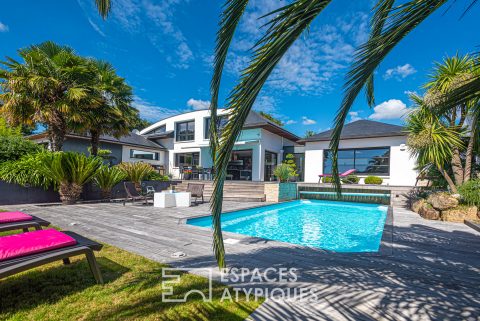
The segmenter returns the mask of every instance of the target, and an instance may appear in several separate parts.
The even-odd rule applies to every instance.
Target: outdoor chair
[[[203,204],[204,202],[204,184],[194,184],[188,183],[187,188],[187,192],[190,192],[192,199],[194,196],[195,200],[195,204],[197,204],[197,199],[201,197],[202,201]]]
[[[356,172],[356,169],[351,169],[339,174],[339,177],[345,177],[351,175]],[[320,184],[323,177],[330,177],[333,175],[329,174],[320,174],[318,183]]]
[[[78,255],[85,255],[87,259],[90,269],[95,279],[98,284],[103,284],[103,279],[93,251],[101,251],[102,245],[72,232],[62,232],[52,229],[48,229],[0,237],[0,279],[40,266],[62,259],[64,264],[70,264],[69,258]]]
[[[147,203],[148,205],[148,198],[154,197],[152,196],[154,195],[147,196],[149,195],[143,195],[139,193],[135,187],[135,184],[131,182],[124,182],[124,186],[127,197],[128,198],[124,199],[123,204],[125,206],[126,201],[131,200],[133,204],[136,201],[144,201],[146,205]]]
[[[16,230],[20,229],[25,232],[29,232],[29,228],[34,228],[35,230],[39,230],[50,225],[50,222],[44,220],[35,216],[29,215],[18,211],[13,212],[0,212],[0,232]]]

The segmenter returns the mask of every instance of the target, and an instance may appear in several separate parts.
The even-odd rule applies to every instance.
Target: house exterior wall
[[[406,136],[394,136],[390,137],[369,138],[340,140],[339,149],[359,148],[390,147],[390,172],[389,176],[382,176],[384,185],[403,186],[414,186],[417,175],[415,168],[415,160],[408,151],[406,147]],[[306,142],[305,147],[305,182],[313,183],[318,181],[318,175],[323,173],[323,153],[325,149],[329,149],[329,141],[320,141],[316,142]],[[368,175],[357,175],[360,177],[364,177]]]
[[[63,151],[70,151],[74,152],[83,153],[86,155],[89,155],[88,149],[90,146],[90,140],[86,139],[67,137],[63,145]],[[107,149],[111,151],[112,160],[111,158],[112,164],[119,164],[122,160],[122,146],[118,144],[114,144],[110,143],[100,142],[99,147],[101,149]]]
[[[166,131],[174,131],[174,138],[161,139],[155,140],[160,144],[168,149],[165,159],[165,166],[174,177],[179,177],[179,168],[175,166],[175,158],[177,153],[194,153],[198,152],[200,155],[200,167],[209,168],[213,166],[209,146],[209,138],[205,138],[205,121],[210,115],[210,110],[201,110],[182,114],[162,120],[142,130],[140,134],[145,135],[157,128],[164,126]],[[276,134],[270,132],[261,128],[248,128],[241,131],[233,150],[252,150],[252,181],[262,181],[264,177],[264,169],[265,151],[269,151],[277,153],[279,162],[283,157],[283,146],[293,146],[294,142],[287,140]],[[191,120],[195,122],[195,135],[192,141],[181,142],[176,140],[176,124],[179,122],[189,121]],[[226,114],[226,110],[219,110],[217,114],[222,115]]]
[[[124,145],[122,147],[122,161],[125,162],[143,162],[148,163],[154,165],[161,165],[165,166],[166,154],[166,152],[161,150],[142,147],[136,147]],[[151,160],[145,159],[131,158],[130,155],[130,151],[132,150],[136,150],[159,153],[159,160]]]

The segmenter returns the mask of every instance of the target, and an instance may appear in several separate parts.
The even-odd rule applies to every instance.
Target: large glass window
[[[198,166],[199,164],[199,153],[176,153],[175,156],[175,167],[187,167]]]
[[[232,151],[231,158],[227,168],[227,173],[226,180],[252,180],[252,160],[253,150],[239,150],[237,151]]]
[[[176,141],[191,141],[195,139],[195,123],[192,119],[192,121],[182,122],[177,123],[176,126]]]
[[[359,149],[347,149],[339,150],[338,155],[338,165],[340,174],[350,169],[357,169],[356,174],[383,175],[389,175],[390,153],[390,148],[386,147],[381,148]],[[329,149],[324,151],[323,172],[325,174],[332,174],[332,153]]]
[[[159,153],[155,152],[145,151],[140,150],[130,149],[130,158],[142,159],[151,160],[159,160]]]
[[[266,181],[270,181],[274,180],[274,176],[273,172],[277,164],[277,154],[272,152],[266,151],[265,154],[264,180]]]
[[[226,125],[228,120],[228,117],[226,116],[218,116],[217,119],[217,129],[219,133],[220,134],[223,129]],[[205,125],[204,132],[204,137],[205,139],[209,139],[210,137],[210,126],[211,118],[209,117],[207,118],[205,118],[204,127]]]

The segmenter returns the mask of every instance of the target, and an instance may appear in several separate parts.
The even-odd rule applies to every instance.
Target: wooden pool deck
[[[263,284],[245,283],[232,285],[246,288],[259,287],[306,288],[315,293],[315,300],[286,299],[278,301],[270,300],[266,302],[249,317],[253,320],[459,320],[480,320],[480,233],[463,224],[424,220],[413,212],[398,208],[393,209],[393,239],[390,255],[362,255],[329,253],[325,251],[228,233],[225,233],[228,266],[265,269],[269,267],[297,268],[298,279],[293,283],[274,283]],[[184,224],[187,218],[209,214],[208,204],[182,209],[164,209],[128,204],[126,205],[105,203],[46,207],[30,205],[1,206],[5,209],[22,210],[51,221],[55,225],[170,265],[185,268],[216,267],[212,251],[210,230]],[[224,210],[233,210],[266,204],[242,202],[224,202]],[[176,252],[182,252],[186,255],[181,258],[171,257]]]

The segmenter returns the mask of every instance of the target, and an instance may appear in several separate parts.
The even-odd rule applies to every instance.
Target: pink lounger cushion
[[[19,211],[15,211],[13,212],[0,212],[0,223],[8,223],[24,221],[33,220],[32,216],[29,215]]]
[[[0,237],[0,261],[8,260],[10,259],[29,255],[66,247],[74,245],[78,242],[75,239],[63,233],[53,229],[49,229],[45,230],[41,230],[18,234]]]

